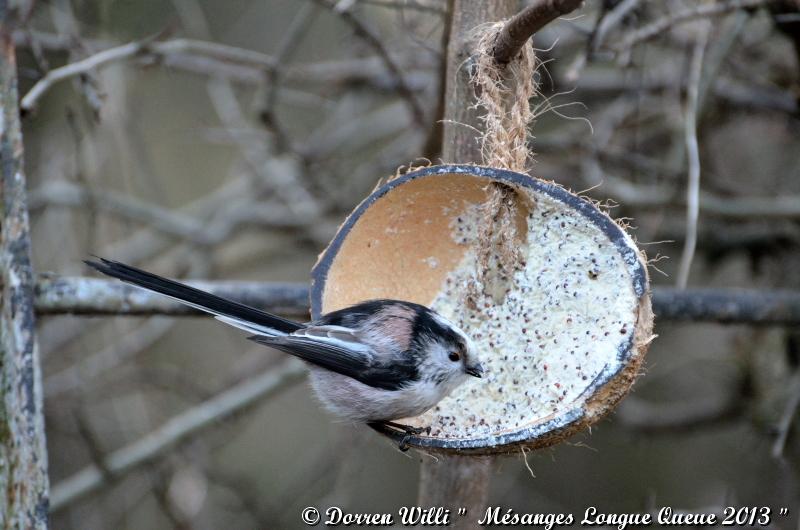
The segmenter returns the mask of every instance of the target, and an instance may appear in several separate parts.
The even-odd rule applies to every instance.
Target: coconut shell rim
[[[544,194],[576,211],[600,229],[619,252],[630,273],[634,292],[638,300],[636,330],[618,349],[615,365],[604,369],[576,400],[585,399],[581,404],[542,423],[510,432],[475,438],[444,438],[410,435],[385,427],[378,427],[378,431],[397,442],[423,450],[473,454],[491,454],[509,452],[517,447],[539,448],[551,445],[594,423],[613,409],[614,405],[629,391],[652,336],[652,317],[647,270],[632,238],[614,221],[590,201],[572,193],[557,184],[509,170],[469,164],[445,164],[426,167],[411,171],[380,186],[362,201],[339,228],[331,243],[321,254],[311,273],[310,303],[312,320],[321,317],[322,300],[327,275],[348,234],[365,212],[377,201],[396,188],[417,178],[455,174],[483,177],[526,188]]]

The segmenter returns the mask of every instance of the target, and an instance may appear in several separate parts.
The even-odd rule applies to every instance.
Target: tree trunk
[[[442,150],[443,161],[447,163],[481,163],[481,151],[476,130],[482,130],[482,123],[478,118],[480,111],[474,108],[475,98],[474,88],[470,82],[470,66],[469,58],[476,42],[472,41],[476,28],[483,24],[507,19],[515,14],[519,2],[511,0],[482,1],[478,0],[449,0],[449,13],[451,17],[450,39],[447,46],[447,68],[445,88],[446,98],[444,121],[444,140]]]
[[[48,525],[48,490],[47,459],[42,408],[42,389],[37,345],[35,340],[33,294],[34,279],[31,266],[29,233],[23,162],[22,139],[19,117],[15,50],[12,37],[13,28],[8,20],[10,7],[6,6],[0,16],[8,17],[0,21],[0,106],[2,113],[0,120],[0,219],[3,228],[0,237],[1,310],[0,315],[0,529],[46,529]]]
[[[473,50],[475,28],[485,23],[506,19],[515,14],[518,4],[516,0],[499,0],[488,2],[480,0],[452,0],[448,3],[451,20],[450,38],[447,47],[446,83],[444,88],[446,98],[442,154],[443,161],[455,163],[481,163],[481,152],[476,130],[480,130],[482,125],[478,117],[479,111],[473,108],[475,101],[474,87],[469,83],[470,65],[468,60]],[[487,504],[492,457],[449,456],[439,457],[439,461],[426,459],[422,463],[418,501],[420,507],[443,506],[451,509],[451,522],[454,528],[474,528]],[[466,508],[466,516],[459,516],[456,511],[460,508]]]

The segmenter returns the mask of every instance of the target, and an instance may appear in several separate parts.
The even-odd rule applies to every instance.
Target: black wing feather
[[[271,337],[263,335],[248,337],[253,341],[272,347],[321,367],[352,378],[369,386],[387,390],[397,390],[419,378],[415,356],[409,355],[403,360],[394,359],[390,362],[380,362],[367,353],[297,335]],[[99,258],[100,261],[85,261],[86,264],[102,273],[126,282],[185,302],[205,309],[212,313],[291,334],[305,327],[301,324],[148,272],[120,262]],[[381,306],[387,304],[386,299],[359,304],[350,309],[332,313],[323,319],[324,323],[337,325],[354,324],[373,314]]]
[[[301,336],[294,335],[275,337],[257,335],[249,337],[250,340],[272,347],[326,369],[352,378],[366,385],[387,390],[398,390],[416,378],[416,367],[412,365],[407,366],[396,363],[389,365],[377,363],[374,358],[364,353],[351,350],[347,348]]]
[[[211,312],[274,329],[286,333],[291,333],[304,327],[298,323],[222,297],[194,288],[179,282],[162,277],[123,263],[101,258],[99,262],[86,260],[86,264],[104,274],[118,279],[185,302],[205,308]]]

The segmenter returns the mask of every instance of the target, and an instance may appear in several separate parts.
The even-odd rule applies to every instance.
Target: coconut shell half
[[[386,428],[384,434],[414,447],[433,452],[492,454],[548,446],[588,426],[607,414],[632,386],[652,336],[652,316],[646,265],[632,238],[593,203],[554,184],[511,171],[470,165],[443,165],[414,170],[383,185],[360,204],[341,227],[329,247],[324,251],[312,273],[311,304],[313,317],[369,299],[384,298],[407,300],[430,306],[464,329],[477,345],[487,374],[481,379],[471,379],[429,411],[415,418],[398,419],[398,423],[431,428],[428,434],[409,436]],[[485,206],[494,185],[513,190],[515,203],[510,224],[503,229],[513,232],[517,247],[515,270],[493,276],[480,268],[496,266],[497,261],[480,259],[480,223],[493,222]]]

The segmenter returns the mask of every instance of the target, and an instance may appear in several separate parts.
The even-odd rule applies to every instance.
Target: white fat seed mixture
[[[432,307],[465,330],[477,345],[486,373],[482,379],[472,378],[424,415],[408,420],[415,425],[432,426],[430,436],[448,438],[476,438],[513,431],[532,425],[542,418],[567,412],[605,368],[617,369],[620,345],[628,343],[633,332],[632,316],[637,303],[628,268],[615,247],[601,231],[578,213],[552,198],[537,195],[528,220],[527,248],[520,269],[513,276],[504,299],[498,305],[491,297],[481,296],[477,310],[468,309],[463,296],[476,274],[474,245],[467,253],[457,269],[450,272]],[[473,245],[481,216],[480,207],[472,205],[451,223],[455,242]],[[464,210],[453,203],[454,210]]]

